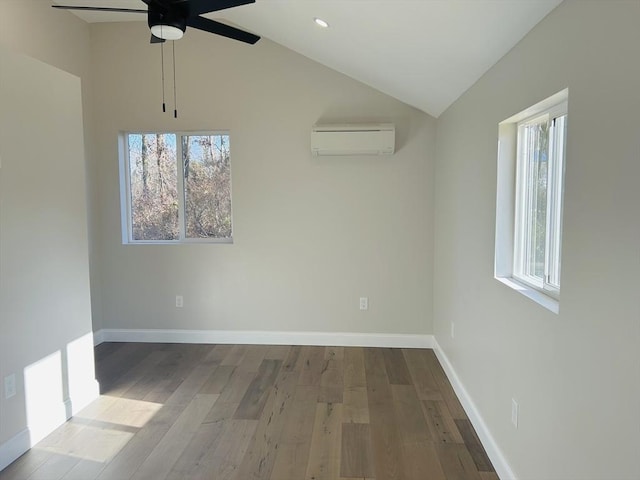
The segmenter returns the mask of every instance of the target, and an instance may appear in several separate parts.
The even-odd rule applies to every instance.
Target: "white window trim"
[[[211,131],[132,131],[120,132],[118,144],[119,156],[120,190],[122,244],[127,245],[173,245],[196,244],[233,244],[233,227],[234,223],[233,216],[233,198],[232,185],[230,185],[231,197],[232,232],[230,238],[186,238],[186,228],[184,216],[184,177],[180,172],[182,164],[182,147],[181,136],[204,136],[227,135],[231,144],[231,136],[229,131],[223,130],[213,130]],[[132,134],[155,134],[159,135],[166,134],[176,135],[176,157],[178,172],[177,178],[178,198],[178,212],[179,238],[175,240],[136,240],[132,238],[133,227],[132,220],[132,202],[131,195],[128,136]]]
[[[494,277],[500,282],[556,314],[559,313],[560,296],[558,292],[542,289],[538,286],[530,285],[514,276],[514,251],[516,247],[515,228],[516,223],[517,147],[517,140],[518,124],[534,118],[548,112],[554,114],[557,108],[564,108],[567,112],[568,88],[499,123],[498,130],[497,188],[496,205],[496,223]]]

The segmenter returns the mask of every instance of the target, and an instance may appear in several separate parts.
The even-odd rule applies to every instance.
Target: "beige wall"
[[[11,51],[19,52],[77,76],[81,80],[85,149],[85,168],[87,183],[87,203],[90,211],[97,198],[97,189],[89,186],[99,183],[95,177],[95,170],[91,155],[92,143],[92,126],[90,41],[90,29],[88,24],[69,12],[51,8],[51,2],[47,0],[0,0],[0,45]],[[100,293],[98,272],[93,263],[93,250],[100,240],[95,234],[95,219],[89,214],[89,242],[91,270],[92,317],[95,328],[100,329]]]
[[[94,24],[92,30],[93,85],[100,202],[92,214],[101,221],[99,262],[104,329],[173,329],[356,332],[431,333],[432,293],[431,280],[433,164],[435,121],[427,115],[265,39],[253,47],[192,30],[176,45],[179,119],[161,111],[160,46],[148,44],[148,29],[144,23]],[[229,129],[231,134],[234,245],[121,245],[117,139],[120,131]],[[397,154],[385,157],[311,158],[309,141],[311,126],[318,121],[389,121],[397,123]],[[369,296],[370,311],[359,312],[358,297]],[[175,295],[184,295],[184,309],[175,309]],[[168,105],[172,111],[172,94],[167,93]],[[172,74],[167,79],[170,91]]]
[[[0,465],[4,465],[7,458],[44,433],[95,393],[92,369],[83,368],[92,362],[91,325],[83,128],[80,78],[88,76],[89,32],[87,25],[68,14],[52,10],[47,1],[1,0],[0,6],[0,153],[2,157],[0,199],[0,380],[12,373],[16,374],[17,395],[7,400],[0,394]],[[27,421],[28,409],[36,405],[41,406],[47,415]],[[54,373],[36,387],[32,380],[45,372]],[[54,66],[50,66],[14,52],[20,52]],[[25,397],[25,384],[30,382],[31,394]],[[79,361],[74,368],[67,362]]]
[[[438,119],[435,218],[435,335],[519,479],[638,478],[640,443],[640,308],[638,297],[640,286],[640,225],[638,211],[640,203],[640,133],[638,129],[640,66],[640,3],[636,1],[565,1]],[[493,279],[497,135],[497,123],[568,86],[569,90],[569,113],[560,312],[557,316]],[[521,405],[518,430],[510,425],[511,397]],[[450,337],[450,322],[455,322],[455,340]]]
[[[0,172],[0,316],[1,320],[0,379],[14,373],[16,381],[16,395],[6,400],[2,394],[0,421],[0,443],[26,431],[32,443],[63,422],[71,413],[95,398],[97,391],[92,367],[93,355],[84,172],[84,154],[80,82],[78,78],[25,56],[0,51],[0,154],[2,161]]]

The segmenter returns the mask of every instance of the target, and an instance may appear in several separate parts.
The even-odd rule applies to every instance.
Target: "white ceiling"
[[[229,22],[280,44],[305,56],[377,89],[406,103],[437,117],[563,0],[258,0],[253,4],[229,9],[207,16]],[[73,11],[87,22],[146,21],[145,15]],[[52,3],[146,9],[145,4],[140,0],[59,0]],[[314,17],[322,18],[331,25],[324,30],[314,24]]]

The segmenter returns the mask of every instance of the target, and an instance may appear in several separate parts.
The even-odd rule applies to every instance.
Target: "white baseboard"
[[[0,446],[0,472],[4,469],[28,450],[31,446],[31,441],[29,431],[28,429],[24,429],[14,436],[2,444]]]
[[[460,380],[448,358],[434,337],[432,343],[434,351],[465,411],[477,433],[480,440],[498,475],[501,480],[516,480],[517,478],[495,440],[472,399]]]
[[[93,332],[93,340],[94,346],[96,346],[104,342],[103,335],[103,330],[100,330]]]
[[[76,395],[72,398],[67,398],[63,401],[54,403],[50,402],[53,408],[47,408],[48,412],[47,416],[39,419],[33,424],[18,433],[0,446],[0,471],[1,471],[68,420],[72,416],[99,397],[99,384],[93,379],[87,389],[80,395]]]
[[[182,343],[227,344],[299,345],[320,346],[353,346],[376,347],[409,348],[432,348],[433,340],[433,335],[411,334],[329,332],[248,331],[206,330],[168,330],[152,329],[148,330],[130,329],[103,329],[94,333],[94,341],[98,344],[104,342]]]

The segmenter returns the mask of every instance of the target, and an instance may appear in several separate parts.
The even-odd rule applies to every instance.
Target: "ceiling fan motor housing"
[[[148,24],[150,28],[161,26],[167,26],[179,29],[183,32],[185,32],[187,25],[188,10],[185,6],[187,2],[183,2],[179,4],[170,4],[163,8],[161,7],[154,7],[154,3],[150,3],[148,11]]]

